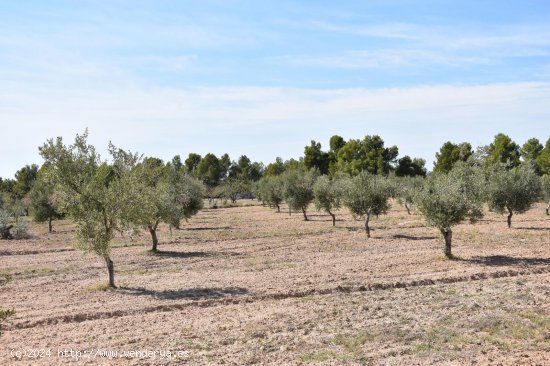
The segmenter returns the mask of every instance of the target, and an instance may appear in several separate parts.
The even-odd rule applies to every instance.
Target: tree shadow
[[[155,252],[149,251],[148,253],[153,256],[161,257],[174,258],[188,258],[203,257],[226,256],[239,256],[243,254],[235,252],[205,252],[201,251],[193,252],[164,251],[159,250]]]
[[[148,296],[156,299],[163,300],[194,299],[217,299],[230,296],[240,296],[248,294],[249,290],[245,288],[239,287],[213,288],[196,288],[176,290],[167,290],[161,291],[151,290],[139,287],[138,288],[124,287],[119,287],[119,292],[127,295],[138,296]]]
[[[224,230],[233,229],[229,226],[226,226],[222,227],[192,227],[186,228],[186,230],[193,231],[198,231],[217,230]]]
[[[515,229],[525,230],[542,231],[550,231],[550,228],[532,227],[515,227]],[[513,226],[512,227],[513,229]]]
[[[499,255],[493,256],[477,256],[470,259],[464,259],[464,261],[470,262],[476,264],[487,266],[515,266],[524,267],[542,265],[550,265],[550,258],[532,258],[514,257]]]
[[[392,238],[397,239],[416,240],[434,240],[438,238],[435,236],[416,236],[418,237],[413,236],[398,234],[396,234],[392,236],[394,237]]]

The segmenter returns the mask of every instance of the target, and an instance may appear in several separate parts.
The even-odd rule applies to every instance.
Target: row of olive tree
[[[155,158],[142,159],[138,155],[118,149],[110,144],[109,150],[111,162],[103,160],[92,145],[87,143],[87,131],[82,135],[77,135],[73,145],[64,145],[62,138],[48,140],[39,150],[48,167],[44,174],[54,187],[58,206],[73,219],[76,225],[77,246],[84,251],[93,252],[104,259],[108,270],[110,287],[115,287],[113,262],[111,258],[111,242],[116,231],[134,227],[142,227],[150,232],[152,240],[152,250],[156,252],[158,243],[156,232],[160,222],[164,222],[175,227],[179,227],[180,220],[189,218],[202,207],[202,184],[194,179],[186,176],[176,167],[170,165],[167,169]]]
[[[283,200],[287,202],[290,210],[302,211],[307,221],[306,209],[313,200],[317,209],[324,211],[332,217],[332,224],[336,224],[335,211],[346,206],[354,217],[364,219],[366,236],[370,237],[369,221],[372,215],[385,214],[389,208],[389,198],[394,197],[404,205],[409,213],[413,203],[424,216],[428,224],[437,228],[443,236],[445,243],[444,250],[445,256],[452,257],[452,227],[467,219],[473,222],[483,217],[484,205],[488,204],[490,209],[499,213],[508,212],[508,227],[514,213],[524,213],[541,198],[541,181],[529,161],[513,168],[502,163],[482,167],[470,162],[457,162],[449,172],[433,172],[426,178],[397,177],[391,178],[362,172],[353,177],[338,175],[331,178],[325,175],[319,177],[316,170],[295,169],[274,177],[265,177],[260,180],[257,191],[260,199],[271,206],[279,208]],[[550,181],[544,176],[548,193],[550,197]]]

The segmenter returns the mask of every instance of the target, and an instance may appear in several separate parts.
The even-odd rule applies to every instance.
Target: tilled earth
[[[15,308],[16,314],[5,322],[0,343],[0,364],[173,364],[381,364],[386,365],[457,364],[550,365],[550,217],[545,216],[542,204],[525,214],[514,216],[512,229],[506,227],[505,217],[490,212],[477,224],[465,223],[454,228],[453,249],[456,260],[446,260],[442,254],[442,241],[436,229],[427,227],[419,214],[409,215],[395,203],[389,214],[372,219],[373,237],[367,240],[361,221],[356,221],[345,211],[338,212],[336,228],[331,226],[331,217],[312,211],[306,223],[301,214],[278,213],[260,205],[204,210],[177,230],[160,229],[160,251],[156,256],[148,253],[150,237],[144,234],[116,237],[112,254],[118,290],[104,290],[107,273],[101,258],[74,249],[73,226],[69,221],[54,222],[55,233],[47,234],[44,225],[33,225],[29,241],[0,241],[0,274],[12,280],[0,288],[0,308]]]

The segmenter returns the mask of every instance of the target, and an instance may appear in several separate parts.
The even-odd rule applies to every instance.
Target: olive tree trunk
[[[112,260],[111,260],[109,256],[106,256],[105,259],[108,271],[109,279],[109,287],[114,288],[116,288],[114,278],[114,264]]]
[[[444,238],[445,244],[444,249],[444,253],[447,258],[452,258],[452,232],[451,228],[445,228],[440,230]]]
[[[308,221],[308,218],[306,213],[306,209],[303,207],[302,206],[302,210],[305,222],[306,221]]]
[[[549,200],[548,205],[545,210],[547,215],[550,215],[550,202]]]
[[[411,215],[410,206],[411,205],[407,202],[405,202],[405,205],[404,205],[409,215]]]
[[[365,231],[367,235],[367,238],[370,238],[370,230],[369,223],[371,214],[371,210],[369,209],[366,215],[365,222]]]
[[[156,221],[154,225],[148,227],[152,238],[152,251],[155,252],[157,251],[158,241],[157,235],[156,231],[158,226],[159,221]]]
[[[332,223],[334,227],[336,222],[335,213],[334,215],[331,211],[327,211],[332,218]]]
[[[508,228],[511,228],[513,212],[511,208],[508,205],[507,207],[509,214],[507,217],[507,222]]]
[[[52,233],[52,217],[51,215],[48,219],[48,232],[51,233]]]
[[[277,212],[280,213],[280,207],[277,203],[276,208],[277,206]]]

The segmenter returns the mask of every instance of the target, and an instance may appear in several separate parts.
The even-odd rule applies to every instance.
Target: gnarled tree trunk
[[[158,241],[158,240],[156,232],[158,225],[159,222],[157,220],[154,225],[148,227],[152,238],[152,251],[155,252],[157,251]]]
[[[116,288],[114,278],[114,264],[112,260],[111,260],[109,256],[106,256],[105,259],[108,271],[109,279],[109,287],[114,288]]]
[[[513,213],[512,209],[508,206],[507,207],[509,214],[507,217],[507,222],[508,228],[511,228],[511,224],[512,224],[511,220],[512,220]]]
[[[336,219],[335,217],[335,213],[334,215],[331,211],[327,211],[332,218],[333,227],[334,226],[335,226]]]
[[[440,229],[445,241],[444,252],[444,253],[447,258],[452,258],[452,232],[451,228],[446,228],[444,229]]]
[[[547,215],[550,215],[550,202],[549,200],[548,205],[545,210]]]
[[[371,214],[371,210],[369,209],[366,216],[365,223],[365,229],[367,236],[367,238],[370,238],[370,231],[369,222]]]
[[[280,213],[280,207],[277,203],[276,208],[277,206],[277,212]]]
[[[306,213],[306,209],[302,207],[302,210],[305,222],[306,221],[308,221],[308,218]]]
[[[48,219],[48,229],[49,233],[52,233],[52,217],[51,215]]]
[[[405,205],[404,205],[409,215],[411,215],[410,206],[411,205],[407,202],[405,202]]]

